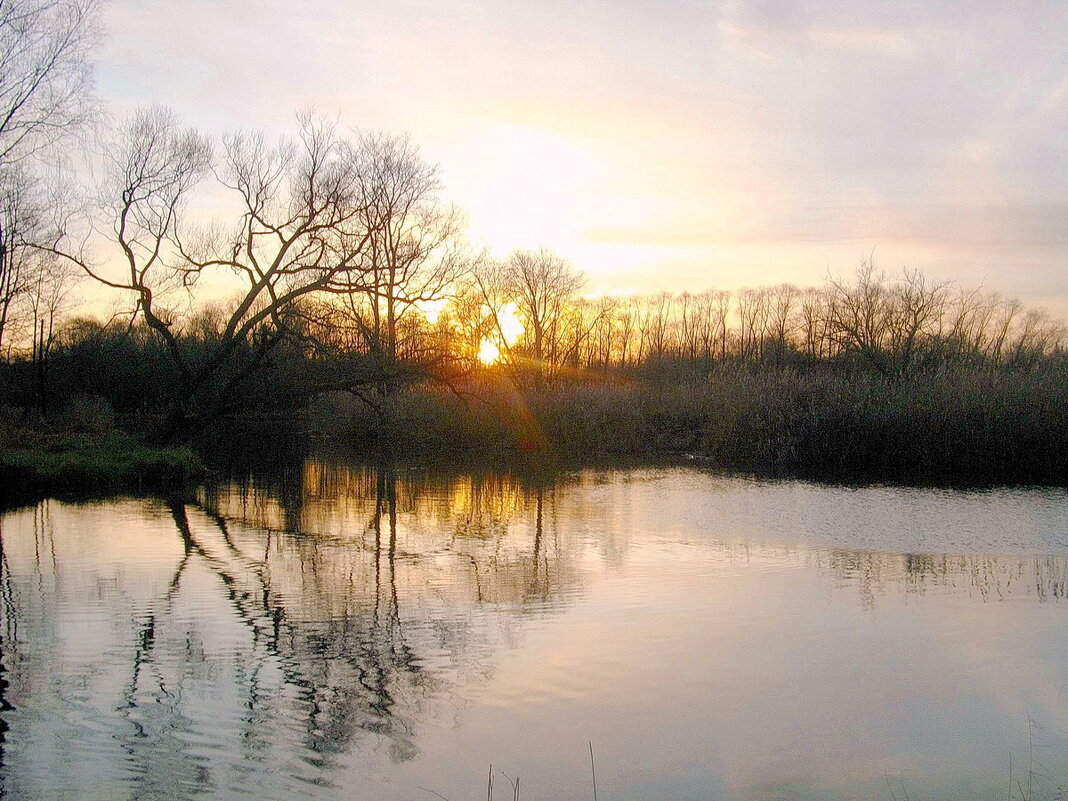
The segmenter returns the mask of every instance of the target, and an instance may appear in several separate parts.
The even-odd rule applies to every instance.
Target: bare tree
[[[647,362],[651,360],[660,360],[666,355],[671,317],[673,295],[667,291],[643,298],[639,328],[640,332],[638,360]]]
[[[770,292],[766,287],[757,289],[742,289],[737,292],[738,332],[740,349],[739,354],[742,359],[757,361],[761,359],[764,351],[764,339],[767,331],[769,315],[769,300]]]
[[[602,297],[595,301],[581,298],[574,298],[571,303],[564,306],[557,322],[552,358],[541,363],[541,374],[552,381],[559,373],[560,369],[565,367],[579,369],[586,361],[586,366],[592,366],[589,362],[593,351],[610,348],[614,313],[616,303],[614,298]],[[606,338],[606,343],[598,343],[597,332]]]
[[[19,301],[24,296],[32,282],[31,271],[34,254],[23,242],[34,238],[41,223],[43,212],[41,208],[38,189],[28,170],[19,164],[0,170],[0,353],[5,345],[10,346],[11,325],[14,321]]]
[[[766,326],[765,339],[773,346],[775,362],[780,363],[792,343],[791,338],[797,324],[797,311],[800,304],[801,294],[800,290],[791,284],[785,283],[772,288],[768,293],[767,310],[768,317]]]
[[[719,358],[725,359],[728,351],[729,326],[728,321],[731,305],[732,296],[730,291],[724,290],[714,291],[712,313],[714,321],[715,336],[718,341],[718,350]]]
[[[991,334],[989,350],[989,354],[995,365],[1000,366],[1004,365],[1004,356],[1009,334],[1016,319],[1021,313],[1023,309],[1022,303],[1016,299],[1006,300],[995,294],[993,299],[995,303],[995,311],[991,326]]]
[[[529,345],[529,354],[536,366],[559,363],[561,323],[566,309],[574,300],[585,281],[584,277],[562,258],[544,248],[538,251],[514,251],[503,266],[506,291],[518,306],[527,328],[527,341]]]
[[[493,289],[486,283],[485,276],[490,260],[479,262],[478,267],[460,281],[445,310],[439,318],[438,325],[443,331],[456,358],[470,366],[474,364],[481,342],[493,334],[493,322],[486,296],[494,297]],[[503,350],[502,355],[508,356]]]
[[[635,340],[638,333],[640,312],[636,298],[630,296],[617,307],[617,316],[619,324],[619,335],[618,340],[619,344],[618,365],[626,369],[634,353],[636,346]]]
[[[73,265],[50,254],[34,253],[38,263],[32,271],[25,298],[30,323],[31,347],[31,361],[33,368],[33,402],[36,412],[42,416],[47,414],[49,405],[49,360],[59,332],[58,324],[65,307],[67,299],[79,276],[73,271]]]
[[[603,296],[593,300],[585,300],[579,305],[583,312],[578,339],[586,339],[586,354],[585,364],[588,368],[605,370],[609,369],[619,338],[619,321],[616,309],[620,306],[618,298]],[[580,335],[582,331],[589,332],[585,338]]]
[[[844,351],[857,352],[872,367],[881,372],[887,372],[891,366],[885,346],[892,322],[893,312],[893,302],[885,274],[876,269],[873,258],[869,257],[862,261],[857,271],[854,283],[850,284],[838,279],[830,279],[828,315],[831,331],[837,342]]]
[[[69,134],[92,118],[95,109],[89,53],[97,40],[97,0],[1,0],[0,5],[0,164],[7,164],[30,157]]]
[[[91,118],[94,109],[88,53],[96,40],[97,0],[0,0],[0,349],[4,344],[20,302],[38,277],[32,271],[40,263],[25,243],[40,232],[45,212],[39,180],[29,167],[33,157],[78,129]]]
[[[519,338],[514,333],[504,331],[504,321],[507,317],[506,310],[514,310],[515,306],[511,291],[509,273],[505,264],[499,260],[488,258],[481,261],[468,277],[455,298],[452,315],[467,351],[473,354],[477,352],[482,341],[487,338],[498,344],[502,362],[513,369],[517,367],[517,354],[512,351]]]
[[[802,346],[805,353],[810,357],[816,359],[828,358],[834,355],[829,320],[830,299],[828,291],[824,288],[809,288],[802,292],[800,303],[800,319]]]
[[[1020,318],[1013,342],[1010,346],[1007,362],[1012,367],[1024,367],[1034,364],[1042,357],[1050,354],[1059,349],[1063,352],[1068,335],[1065,325],[1055,320],[1043,309],[1030,309]]]
[[[933,337],[934,328],[944,311],[949,282],[945,281],[929,283],[921,272],[905,270],[902,279],[894,289],[894,307],[891,324],[891,347],[897,372],[903,372],[909,369],[920,346]]]
[[[457,208],[443,206],[439,199],[441,185],[437,167],[426,162],[408,138],[367,132],[359,137],[359,147],[366,170],[361,203],[361,222],[369,237],[360,259],[366,285],[364,292],[342,295],[341,309],[362,335],[367,352],[373,355],[380,373],[379,392],[389,395],[395,388],[400,350],[403,346],[411,357],[418,346],[413,337],[404,338],[405,330],[417,335],[420,327],[412,321],[412,312],[424,304],[442,302],[458,278],[470,267],[471,262],[461,240],[462,218]]]
[[[287,337],[299,333],[300,301],[318,294],[343,294],[368,289],[362,258],[371,235],[365,223],[367,152],[336,135],[333,126],[303,114],[297,139],[269,146],[260,135],[239,134],[226,138],[220,165],[215,163],[209,143],[194,130],[181,128],[173,114],[158,107],[137,112],[126,124],[108,153],[110,201],[104,225],[96,224],[92,231],[109,237],[121,276],[99,268],[88,251],[66,233],[46,250],[69,260],[101,284],[133,294],[137,314],[164,342],[177,374],[174,405],[157,437],[162,442],[180,441],[218,416],[236,411],[250,401],[238,391],[260,368],[271,351]],[[194,300],[194,288],[213,272],[239,288],[218,334],[200,350],[190,350],[183,342],[179,303]],[[186,207],[197,185],[211,173],[235,197],[241,211],[228,227],[196,225]]]

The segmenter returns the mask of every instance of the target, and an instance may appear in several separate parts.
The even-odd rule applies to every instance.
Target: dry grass
[[[792,371],[722,370],[698,384],[658,386],[641,383],[574,383],[540,392],[516,392],[505,380],[468,387],[470,397],[463,399],[439,389],[424,389],[394,400],[384,417],[357,403],[335,399],[315,415],[321,428],[361,441],[386,438],[420,451],[502,457],[530,451],[569,461],[621,456],[692,455],[722,467],[770,471],[921,478],[1062,482],[1068,473],[1068,374],[1062,369],[1016,373],[992,370],[954,368],[894,379],[867,373],[800,373]]]

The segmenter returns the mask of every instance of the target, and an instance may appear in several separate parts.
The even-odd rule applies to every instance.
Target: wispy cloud
[[[1068,23],[1067,4],[936,3],[656,0],[437,3],[421,0],[369,3],[191,0],[185,3],[114,0],[108,4],[108,37],[100,59],[100,91],[117,111],[151,100],[172,104],[192,122],[216,129],[245,125],[280,130],[306,104],[339,114],[345,125],[409,130],[431,158],[440,161],[453,198],[470,210],[474,229],[499,247],[545,244],[563,250],[578,266],[635,287],[675,281],[665,265],[691,276],[730,270],[766,274],[776,262],[784,275],[820,277],[830,260],[849,259],[874,245],[929,270],[974,270],[990,284],[1021,287],[1068,310],[1068,293],[1056,276],[1068,272],[1068,249],[1060,217],[1068,205],[1068,57],[1063,45]]]

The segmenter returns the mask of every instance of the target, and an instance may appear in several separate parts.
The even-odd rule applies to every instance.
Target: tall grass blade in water
[[[593,791],[593,797],[594,801],[597,801],[597,793],[596,774],[593,748],[592,741],[589,741],[589,745],[591,764],[591,768]]]

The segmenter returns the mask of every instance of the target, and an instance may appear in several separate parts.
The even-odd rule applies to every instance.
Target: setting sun
[[[526,329],[520,318],[517,303],[509,302],[502,305],[495,313],[487,309],[493,320],[494,333],[489,337],[483,338],[480,344],[478,358],[483,365],[491,365],[499,361],[502,356],[502,347],[510,348],[515,345]]]
[[[487,338],[482,340],[478,354],[479,361],[484,365],[491,365],[495,363],[500,359],[501,353],[500,349],[492,340]]]

